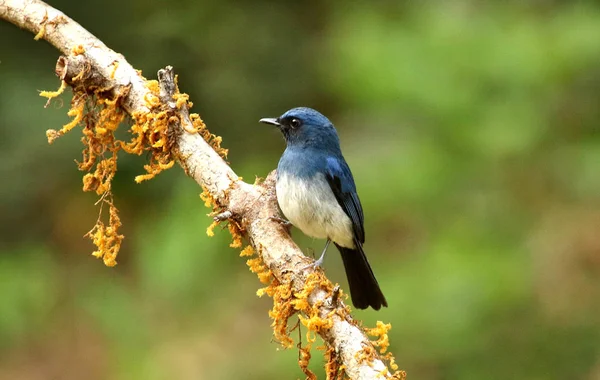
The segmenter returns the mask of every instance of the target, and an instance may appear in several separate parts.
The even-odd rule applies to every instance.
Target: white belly
[[[317,238],[328,238],[339,245],[348,248],[354,248],[352,224],[350,219],[339,205],[324,176],[320,174],[309,180],[301,180],[293,176],[280,174],[276,186],[277,197],[279,205],[286,218],[306,235]]]

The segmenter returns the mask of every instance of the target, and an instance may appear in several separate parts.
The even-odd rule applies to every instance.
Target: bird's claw
[[[321,256],[320,258],[316,260],[312,263],[302,268],[303,272],[304,271],[308,269],[312,269],[314,270],[322,266],[324,260],[324,256]]]
[[[269,219],[273,221],[278,223],[287,230],[288,234],[292,235],[291,234],[291,230],[292,224],[291,222],[280,217],[274,216],[270,216]]]

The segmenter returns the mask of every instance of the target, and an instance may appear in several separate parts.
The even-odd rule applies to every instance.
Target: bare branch
[[[160,87],[160,102],[178,116],[172,126],[176,131],[175,155],[187,174],[208,192],[221,212],[217,220],[234,220],[246,234],[252,245],[279,284],[286,284],[296,292],[302,292],[312,270],[305,271],[308,260],[288,235],[285,228],[273,218],[278,215],[274,186],[275,176],[272,172],[262,184],[252,185],[241,181],[229,166],[211,146],[198,134],[188,132],[194,131],[187,106],[177,107],[172,96],[178,91],[172,69],[168,67],[158,72]],[[130,115],[149,112],[145,97],[151,96],[146,79],[127,62],[123,56],[111,50],[98,39],[61,12],[40,1],[34,0],[0,0],[0,17],[35,34],[37,39],[45,39],[65,55],[58,60],[56,70],[60,78],[71,86],[84,85],[88,88],[100,88],[122,98],[121,107]],[[339,288],[332,292],[326,289],[334,289],[327,280],[330,286],[318,285],[312,291],[307,300],[311,307],[316,307],[320,318],[331,320],[331,324],[316,330],[335,351],[336,355],[343,363],[347,375],[353,379],[393,378],[382,361],[375,353],[375,348],[363,331],[350,317],[340,295]]]

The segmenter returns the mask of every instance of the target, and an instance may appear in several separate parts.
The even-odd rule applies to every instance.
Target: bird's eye
[[[301,123],[301,121],[300,120],[296,118],[292,118],[289,123],[290,123],[290,126],[295,129],[296,128],[300,127]]]

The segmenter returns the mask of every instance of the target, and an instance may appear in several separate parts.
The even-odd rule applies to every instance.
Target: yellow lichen
[[[228,228],[232,237],[232,242],[230,243],[230,247],[233,248],[238,248],[242,247],[243,244],[242,239],[243,238],[242,233],[238,225],[234,222],[230,222],[228,225]]]
[[[151,92],[149,92],[144,95],[144,99],[147,105],[154,108],[155,107],[159,107],[160,105],[160,99],[158,95]]]
[[[238,222],[234,220],[230,220],[227,227],[232,237],[232,242],[230,243],[230,247],[235,248],[241,248],[243,245],[243,238],[244,232]],[[203,191],[200,195],[200,197],[204,202],[205,206],[213,209],[213,213],[208,215],[214,215],[218,213],[224,211],[220,208],[219,208],[216,201],[210,192],[207,188],[203,186]],[[210,237],[214,236],[214,229],[221,221],[214,221],[207,229],[206,233]]]
[[[59,132],[63,134],[68,132],[80,123],[83,119],[85,115],[84,111],[85,105],[85,98],[81,97],[77,102],[75,97],[74,102],[71,109],[67,113],[68,117],[73,117],[72,121],[64,125],[62,129]]]
[[[130,131],[133,135],[130,141],[126,143],[121,143],[121,148],[126,152],[132,154],[141,155],[147,152],[151,152],[150,163],[144,166],[146,174],[136,176],[135,181],[139,183],[153,178],[164,170],[170,168],[174,165],[175,159],[173,153],[174,141],[170,127],[170,120],[171,115],[166,111],[156,110],[155,112],[141,113],[134,113],[132,117],[135,123],[131,126]],[[146,97],[147,105],[150,108],[160,105],[158,94],[150,92]],[[149,85],[148,88],[157,89],[156,86]]]
[[[190,114],[190,119],[192,123],[193,131],[187,131],[193,133],[199,133],[207,143],[212,146],[215,151],[223,158],[227,158],[228,150],[221,147],[222,138],[213,134],[209,132],[204,123],[198,114],[192,113],[194,114]]]
[[[111,72],[110,77],[112,79],[116,78],[115,77],[116,72],[119,65],[119,61],[114,60],[112,64],[113,68]]]
[[[57,131],[53,129],[48,129],[46,132],[46,136],[49,144],[52,144],[55,140],[61,136],[61,134]]]
[[[299,319],[302,324],[307,327],[307,339],[310,343],[316,341],[316,334],[320,332],[324,329],[329,329],[333,326],[333,322],[330,315],[326,318],[322,318],[317,315],[312,315],[311,317],[307,318],[299,314]]]
[[[34,36],[34,40],[36,40],[36,41],[42,38],[45,34],[45,25],[43,22],[40,27],[40,29],[36,35]]]
[[[219,222],[215,221],[213,221],[207,228],[206,232],[207,236],[212,237],[214,236],[214,229],[217,225],[218,227]]]
[[[247,260],[247,265],[252,272],[257,274],[261,282],[269,285],[257,290],[256,294],[260,297],[267,295],[273,298],[273,308],[268,312],[272,321],[273,337],[283,348],[288,349],[294,347],[294,341],[290,336],[290,331],[296,327],[290,328],[289,319],[298,313],[299,322],[307,328],[306,335],[308,345],[303,346],[298,343],[299,357],[299,366],[308,379],[315,375],[308,368],[311,355],[310,351],[312,343],[316,341],[316,335],[333,326],[333,317],[337,312],[344,319],[349,311],[348,307],[342,309],[336,308],[322,318],[319,304],[311,304],[308,299],[316,288],[323,289],[331,294],[336,293],[336,297],[341,298],[347,297],[344,293],[336,287],[320,272],[314,272],[308,275],[303,289],[299,291],[295,290],[289,281],[281,283],[258,256]],[[326,350],[325,357],[327,361],[325,365],[327,375],[327,379],[339,379],[344,377],[344,368],[333,348],[323,346],[316,349]],[[368,330],[378,337],[378,347],[387,349],[388,344],[387,333],[389,326],[379,323],[376,328]],[[371,346],[361,352],[362,359],[371,361],[376,358],[377,353]],[[249,256],[254,253],[254,249],[248,245],[241,251],[240,256]],[[384,357],[390,361],[390,366],[394,371],[398,369],[391,356]],[[403,379],[404,372],[400,371],[393,374],[394,378]]]
[[[307,368],[310,357],[310,344],[316,341],[316,335],[332,328],[334,315],[338,315],[345,320],[350,312],[349,307],[333,309],[328,315],[322,316],[319,303],[312,303],[308,300],[314,290],[318,288],[339,299],[348,298],[345,294],[331,283],[321,271],[313,272],[307,276],[303,289],[299,291],[295,291],[290,284],[282,284],[268,271],[270,282],[268,286],[257,291],[257,295],[261,296],[266,294],[273,298],[273,307],[269,314],[272,324],[275,339],[285,348],[291,348],[294,340],[290,337],[289,320],[294,314],[298,313],[299,322],[306,327],[306,338],[308,343],[304,348],[299,347],[300,358],[299,363],[303,371]],[[328,379],[342,378],[344,374],[344,369],[333,349],[329,348],[325,355],[327,362],[325,366]],[[378,322],[376,327],[372,329],[367,329],[368,333],[379,338],[373,343],[383,353],[389,348],[389,339],[387,333],[392,326]],[[371,346],[365,346],[358,354],[357,359],[362,362],[371,362],[377,358],[377,351]],[[406,376],[405,372],[399,371],[392,355],[389,353],[380,359],[388,361],[393,371],[392,378],[402,379]],[[248,264],[253,272],[258,273],[262,281],[260,274],[268,270],[259,259],[248,260]]]
[[[259,273],[263,272],[266,268],[266,267],[263,263],[261,258],[257,256],[257,258],[248,259],[246,262],[251,272],[255,273]]]
[[[153,95],[159,94],[160,90],[159,82],[156,80],[148,80],[145,82],[145,86]],[[140,70],[139,72],[140,76],[142,74]]]
[[[76,76],[72,78],[72,82],[80,81],[87,72],[87,70],[85,69],[81,71],[76,75]],[[103,100],[101,99],[97,100],[100,102]]]
[[[367,334],[376,338],[376,340],[372,342],[373,346],[379,347],[379,353],[384,354],[388,349],[390,344],[389,340],[388,331],[392,328],[391,324],[386,324],[381,321],[377,321],[375,328],[366,328],[364,329]],[[395,359],[391,352],[386,353],[388,354],[382,356],[381,359],[388,362],[389,368],[395,372],[391,374],[392,378],[397,379],[405,379],[407,373],[398,370],[398,366],[395,362]],[[375,351],[372,347],[365,347],[362,352],[362,356],[358,358],[361,361],[372,361],[377,355]],[[382,376],[386,376],[390,373],[386,367],[382,372]]]
[[[204,202],[205,207],[213,208],[212,207],[217,204],[216,203],[212,195],[208,189],[202,185],[203,191],[200,195],[201,200],[205,201]]]
[[[101,201],[109,205],[109,222],[107,227],[99,218],[96,224],[85,236],[90,238],[98,249],[91,254],[98,258],[102,258],[105,265],[111,267],[116,266],[116,257],[120,248],[124,236],[119,234],[118,231],[121,226],[121,222],[119,217],[117,208],[113,204],[112,200],[102,199]]]
[[[40,29],[36,35],[34,36],[34,40],[36,40],[36,41],[44,37],[46,29],[46,22],[48,21],[48,17],[47,10],[43,18],[40,23]]]
[[[49,21],[47,12],[46,12],[43,18],[40,22],[40,29],[36,35],[34,36],[34,40],[38,40],[45,37],[47,25],[51,25],[55,26],[61,23],[67,23],[67,19],[62,15],[60,15]]]
[[[360,363],[370,363],[374,360],[378,358],[376,350],[371,346],[364,346],[362,350],[357,352],[355,355],[356,360]]]
[[[397,370],[397,368],[398,366],[394,364],[396,368],[395,369],[393,368],[394,372],[395,371],[391,376],[392,379],[399,380],[406,380],[407,375],[405,371],[401,370]]]
[[[257,274],[258,277],[260,282],[264,284],[269,284],[271,281],[273,275],[272,271],[268,270],[267,271],[263,271],[258,273]]]
[[[395,358],[390,354],[392,353],[388,353],[384,358],[389,361],[389,365],[390,367],[393,371],[397,371],[398,370],[398,366],[395,362]]]
[[[85,49],[84,49],[83,45],[77,45],[72,48],[71,53],[74,55],[80,55],[85,53]]]
[[[389,340],[388,331],[392,328],[391,324],[386,324],[381,321],[376,321],[376,328],[364,328],[368,335],[373,336],[377,338],[376,340],[372,342],[374,346],[379,347],[379,353],[384,354],[389,347]]]
[[[293,339],[289,336],[288,327],[288,321],[297,311],[289,301],[292,294],[291,283],[280,284],[278,280],[274,278],[270,285],[265,289],[265,293],[273,298],[273,308],[269,311],[269,315],[272,320],[272,326],[274,334],[274,339],[281,344],[282,347],[287,348],[293,347]]]
[[[94,173],[89,173],[83,176],[83,191],[95,191],[98,195],[102,195],[107,192],[110,192],[113,178],[117,170],[117,157],[115,151],[112,156],[108,158],[105,158],[97,162]]]
[[[173,96],[173,97],[176,102],[176,106],[179,110],[180,109],[184,106],[186,106],[190,109],[193,105],[194,104],[189,101],[189,95],[184,93],[180,93]]]
[[[255,252],[252,246],[251,245],[247,245],[240,253],[240,257],[251,256],[255,254]]]
[[[190,115],[190,119],[196,131],[200,131],[206,129],[206,126],[203,121],[197,113],[191,113]]]
[[[289,335],[289,319],[295,314],[299,312],[303,314],[298,314],[300,322],[307,327],[307,339],[309,343],[315,342],[315,334],[327,328],[331,328],[332,324],[332,315],[335,311],[330,315],[325,318],[320,317],[319,305],[312,305],[308,302],[308,298],[316,287],[320,286],[323,281],[323,274],[319,272],[309,274],[304,287],[301,291],[294,291],[291,284],[281,284],[274,276],[270,275],[271,283],[267,287],[259,290],[257,294],[262,295],[267,294],[273,298],[273,308],[269,311],[269,315],[272,320],[272,324],[275,340],[279,342],[284,348],[291,348],[293,344],[293,340]],[[305,353],[303,357],[307,360],[311,357]],[[260,268],[256,268],[252,271],[260,272]],[[304,348],[310,350],[309,345]],[[251,265],[256,266],[255,261]],[[333,290],[333,284],[329,289]]]
[[[311,380],[316,380],[317,378],[314,372],[311,371],[308,367],[311,357],[311,345],[310,343],[303,347],[298,343],[299,354],[298,363],[301,370],[306,375],[306,379]]]
[[[87,235],[97,247],[94,256],[103,258],[105,264],[111,266],[116,265],[116,259],[123,236],[117,233],[121,223],[112,199],[111,185],[117,170],[118,151],[139,155],[149,154],[149,163],[143,166],[146,173],[135,177],[137,183],[148,180],[174,165],[176,157],[175,141],[178,132],[171,126],[177,123],[182,124],[177,112],[161,104],[159,94],[159,86],[157,81],[147,81],[146,86],[149,90],[145,97],[148,111],[131,114],[133,122],[130,128],[130,141],[117,140],[114,133],[125,119],[126,113],[121,107],[121,103],[129,93],[129,87],[121,86],[115,91],[112,84],[105,88],[92,87],[86,88],[84,78],[89,77],[84,70],[71,80],[81,84],[73,88],[74,94],[68,114],[72,119],[59,130],[50,129],[45,132],[50,143],[77,126],[82,126],[83,136],[81,140],[85,147],[82,153],[82,160],[77,163],[80,170],[85,172],[82,181],[84,191],[94,191],[100,198],[100,211],[105,203],[109,204],[108,224],[102,223],[102,212],[95,226]],[[63,93],[67,85],[63,80],[58,91],[43,91],[39,94],[51,100]],[[238,246],[241,242],[241,233],[238,226],[230,228],[237,238],[231,245]],[[175,95],[177,105],[191,105],[186,95]],[[72,48],[72,55],[84,54],[85,50],[82,45],[77,45]],[[196,127],[202,126],[204,133],[212,136],[201,122],[200,117],[194,117]],[[115,60],[110,77],[114,77],[119,64]],[[210,203],[214,207],[214,200],[206,198]],[[220,139],[216,139],[216,146],[220,146]],[[62,18],[57,18],[56,22],[62,22]]]
[[[61,85],[57,91],[40,91],[40,96],[48,98],[49,100],[53,98],[57,97],[63,93],[66,88],[67,84],[64,80],[62,82],[61,80]]]

